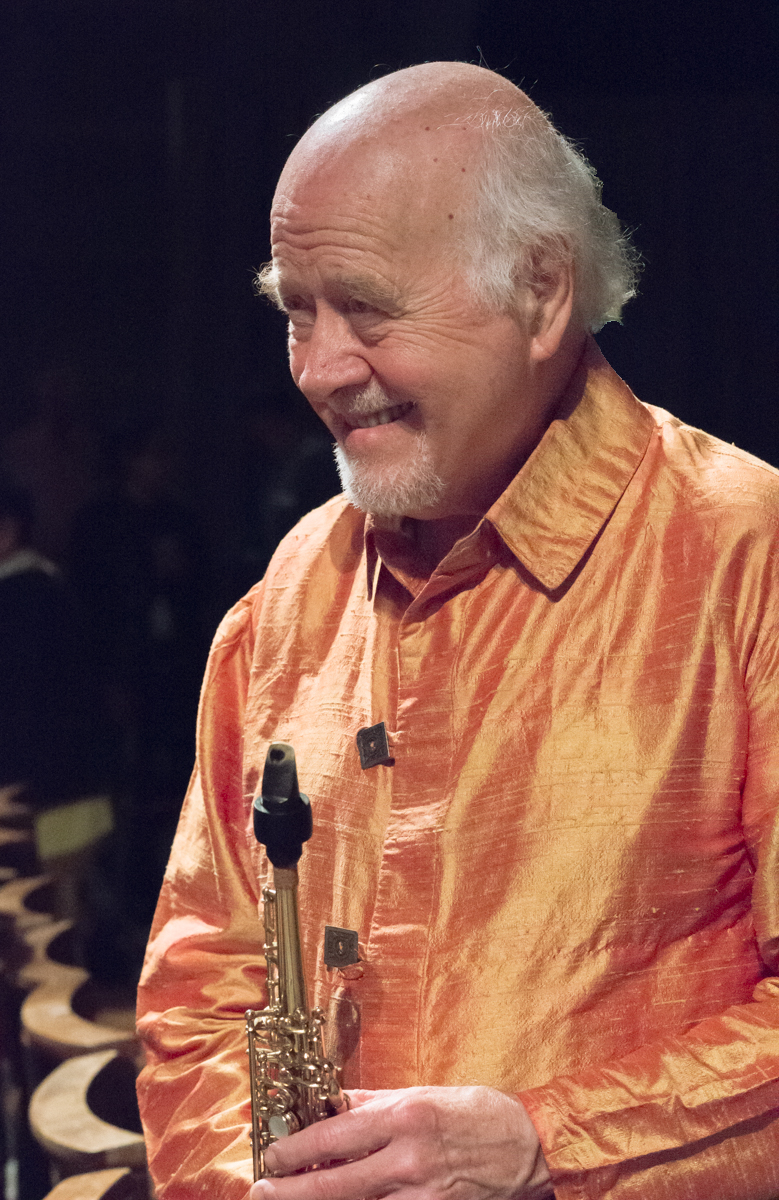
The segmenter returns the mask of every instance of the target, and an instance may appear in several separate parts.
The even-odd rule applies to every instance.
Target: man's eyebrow
[[[359,300],[388,312],[397,312],[401,306],[401,294],[394,286],[362,274],[345,274],[337,277],[335,281],[335,288],[340,295]],[[277,267],[272,262],[265,265],[258,273],[255,279],[255,291],[273,302],[282,312],[285,308],[284,293],[291,295],[296,294],[294,286],[285,287],[280,279]]]
[[[363,301],[383,310],[394,311],[401,307],[401,296],[398,289],[373,277],[360,274],[346,274],[338,277],[337,284],[339,290],[351,298]]]

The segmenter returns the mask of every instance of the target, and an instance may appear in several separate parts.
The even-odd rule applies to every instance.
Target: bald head
[[[455,118],[481,108],[486,112],[495,107],[509,108],[533,106],[526,95],[506,78],[488,69],[469,63],[443,61],[420,64],[383,76],[365,85],[332,107],[321,120],[333,115],[362,111],[369,114],[377,104],[383,108],[393,109],[401,117],[403,113],[426,110],[432,114],[436,109]]]
[[[470,63],[438,62],[414,66],[370,82],[330,108],[308,130],[293,151],[281,175],[274,200],[272,222],[283,219],[296,206],[340,187],[362,194],[366,207],[393,209],[402,238],[437,239],[440,253],[457,266],[476,299],[495,310],[525,312],[549,280],[570,269],[576,291],[576,319],[583,328],[598,329],[605,321],[619,319],[623,305],[635,292],[637,260],[614,215],[600,203],[600,183],[589,164],[521,90],[500,75]],[[268,269],[261,278],[261,290],[275,296],[274,272]]]
[[[387,75],[364,86],[330,108],[310,128],[293,151],[289,166],[299,159],[313,163],[317,154],[339,151],[349,140],[366,146],[378,138],[386,138],[399,145],[423,132],[443,135],[450,132],[478,131],[488,117],[496,113],[519,116],[538,111],[526,95],[509,81],[493,72],[471,64],[452,62],[436,62],[418,65]]]
[[[484,163],[485,143],[490,122],[497,120],[517,122],[543,118],[531,101],[510,82],[491,71],[468,63],[438,62],[414,66],[369,83],[329,109],[308,130],[293,151],[281,175],[274,201],[272,218],[282,216],[292,204],[334,186],[362,189],[375,202],[396,207],[399,220],[411,226],[425,239],[440,237],[442,250],[461,254],[466,221],[470,228]]]

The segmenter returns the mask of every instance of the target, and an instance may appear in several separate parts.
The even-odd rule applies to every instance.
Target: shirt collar
[[[554,590],[564,582],[579,563],[622,496],[645,453],[654,427],[653,418],[609,365],[591,338],[559,409],[568,414],[552,421],[540,442],[516,476],[488,512],[487,518],[513,553],[547,590]]]
[[[462,553],[474,551],[478,534],[484,547],[485,525],[491,525],[507,548],[549,592],[562,585],[579,563],[622,496],[645,453],[655,424],[651,415],[609,365],[592,338],[588,340],[582,359],[563,396],[558,411],[565,414],[553,420],[533,452],[468,540],[470,549],[458,543]],[[400,533],[401,519],[377,521],[369,514],[365,526],[366,561],[368,596],[373,596],[381,564],[375,540],[376,531]]]

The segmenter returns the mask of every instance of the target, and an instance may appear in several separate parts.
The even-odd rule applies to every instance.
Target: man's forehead
[[[408,206],[398,205],[395,197],[369,192],[361,193],[347,187],[325,193],[313,189],[309,196],[287,197],[274,206],[271,222],[271,244],[274,261],[283,261],[291,270],[297,266],[304,267],[311,256],[324,263],[330,259],[338,267],[344,254],[350,262],[353,256],[362,255],[369,263],[375,254],[382,258],[388,253],[396,253],[415,239],[416,222]]]
[[[281,177],[271,212],[271,238],[274,260],[283,252],[290,258],[297,252],[318,251],[330,245],[347,248],[350,254],[364,253],[370,261],[374,254],[382,258],[411,251],[423,257],[434,243],[443,251],[461,236],[470,214],[476,173],[472,152],[457,148],[445,162],[439,146],[431,143],[420,155],[418,148],[361,146],[325,162],[305,163]]]
[[[481,159],[483,148],[483,130],[470,122],[459,121],[453,118],[445,123],[421,115],[399,123],[388,122],[367,133],[361,129],[339,138],[329,126],[316,138],[306,135],[290,156],[281,175],[274,199],[272,213],[282,215],[295,201],[315,202],[322,196],[346,190],[381,196],[386,200],[401,195],[421,201],[438,199],[445,191],[461,187],[463,175],[470,175]]]
[[[417,223],[408,207],[383,201],[378,195],[355,198],[354,192],[347,188],[340,193],[314,194],[309,203],[287,200],[275,207],[271,228],[271,249],[274,275],[285,289],[304,290],[324,284],[333,294],[350,295],[371,302],[397,300],[403,287],[401,266],[410,256],[421,263],[426,257],[425,238],[420,238]]]

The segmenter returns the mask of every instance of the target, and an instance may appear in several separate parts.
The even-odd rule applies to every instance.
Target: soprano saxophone
[[[303,844],[313,833],[310,800],[299,792],[294,749],[286,743],[273,743],[267,753],[260,795],[254,800],[254,830],[258,841],[264,844],[274,872],[274,887],[263,889],[268,1005],[264,1009],[246,1011],[250,1078],[252,1124],[251,1137],[255,1180],[265,1177],[265,1150],[273,1141],[345,1109],[349,1104],[340,1087],[333,1064],[325,1056],[322,1032],[325,1017],[320,1009],[309,1009],[301,955],[297,898],[298,866]]]

